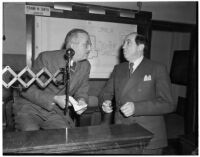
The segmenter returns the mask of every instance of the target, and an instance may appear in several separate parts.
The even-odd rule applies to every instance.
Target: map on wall
[[[137,26],[132,24],[127,24],[108,22],[93,21],[83,20],[72,19],[60,18],[46,17],[36,16],[35,19],[35,59],[42,51],[52,50],[56,50],[61,49],[64,42],[65,37],[68,31],[75,28],[80,28],[86,30],[89,34],[92,42],[92,46],[91,51],[89,57],[89,62],[91,63],[91,67],[90,78],[109,78],[110,75],[115,65],[119,63],[120,49],[123,43],[124,37],[131,32],[137,32]]]

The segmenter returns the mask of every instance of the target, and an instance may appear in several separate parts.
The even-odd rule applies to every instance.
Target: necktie
[[[134,63],[129,63],[129,67],[130,73],[131,75],[133,73],[134,69],[133,70]]]

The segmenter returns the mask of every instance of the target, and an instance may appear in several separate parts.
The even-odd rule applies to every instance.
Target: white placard
[[[50,7],[39,6],[29,5],[25,5],[25,14],[35,15],[50,16]]]

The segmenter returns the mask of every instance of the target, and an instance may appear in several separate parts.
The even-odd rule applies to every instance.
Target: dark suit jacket
[[[133,74],[129,74],[128,62],[122,63],[115,66],[111,76],[105,87],[102,92],[101,97],[102,102],[105,100],[111,100],[115,94],[116,107],[115,114],[115,123],[121,123],[128,124],[137,122],[142,126],[152,132],[154,136],[147,148],[152,149],[160,148],[166,146],[167,146],[167,141],[165,125],[163,115],[167,113],[171,112],[175,110],[176,106],[173,102],[173,99],[171,93],[171,85],[169,77],[165,67],[159,64],[148,59],[144,58]],[[134,102],[135,106],[135,114],[127,118],[123,116],[119,109],[125,102]]]
[[[21,107],[23,107],[23,105],[30,105],[37,110],[41,111],[41,118],[43,114],[45,119],[45,114],[52,111],[53,110],[55,111],[62,116],[68,121],[72,123],[71,126],[75,125],[73,123],[73,122],[69,116],[70,115],[64,116],[63,112],[64,111],[57,106],[57,105],[53,108],[51,104],[53,101],[53,97],[56,95],[64,95],[65,93],[65,87],[66,86],[62,85],[57,86],[51,81],[49,85],[45,88],[41,88],[36,85],[38,83],[33,83],[27,90],[21,93],[21,95],[26,99],[19,99],[18,101],[20,105],[15,105],[14,107],[14,111],[15,113],[19,112]],[[88,84],[88,82],[90,70],[91,67],[89,61],[85,60],[87,61],[78,62],[77,64],[74,72],[71,72],[70,89],[70,95],[72,95],[75,99],[84,98],[87,103],[88,99],[89,82]],[[51,73],[51,74],[55,74],[58,69],[60,68],[64,68],[66,66],[66,62],[64,59],[65,50],[59,50],[58,51],[54,51],[44,52],[39,55],[35,62],[33,66],[32,70],[36,75],[42,68],[46,67]],[[58,81],[62,80],[62,77],[60,73],[57,77]]]

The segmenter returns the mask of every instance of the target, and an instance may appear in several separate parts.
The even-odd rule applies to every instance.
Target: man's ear
[[[143,51],[145,46],[143,45],[145,44],[140,44],[139,46],[139,50],[142,51]]]

